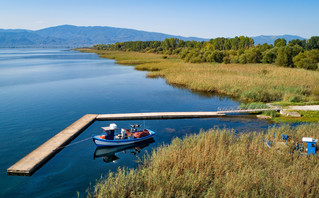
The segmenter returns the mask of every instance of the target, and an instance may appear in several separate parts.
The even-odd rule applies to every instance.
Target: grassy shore
[[[203,63],[199,64],[191,63],[186,63],[177,57],[169,56],[166,58],[159,54],[131,52],[111,51],[96,50],[90,49],[81,49],[79,51],[96,53],[103,57],[117,60],[117,63],[125,65],[134,65],[136,69],[150,71],[147,77],[162,77],[166,79],[169,84],[182,86],[195,91],[210,92],[219,94],[223,94],[247,101],[259,101],[263,102],[278,101],[287,101],[294,102],[319,100],[317,95],[319,82],[319,73],[316,71],[312,71],[301,69],[278,67],[273,65],[261,64],[219,64]]]
[[[303,125],[295,129],[285,126],[278,128],[270,128],[266,134],[248,133],[238,136],[230,130],[211,130],[187,137],[183,139],[174,139],[170,145],[165,145],[152,152],[138,169],[119,168],[118,173],[110,173],[107,177],[100,180],[90,192],[89,196],[94,197],[239,197],[317,197],[319,193],[319,156],[301,156],[296,153],[290,155],[288,146],[286,150],[279,152],[265,146],[262,142],[262,137],[272,139],[275,132],[275,141],[281,141],[281,134],[291,135],[295,139],[300,141],[303,136],[318,138],[319,125],[314,124],[310,125]]]
[[[293,123],[306,122],[310,122],[319,123],[319,111],[309,111],[311,110],[303,111],[299,111],[293,110],[291,111],[297,112],[302,116],[300,117],[282,117],[284,116],[273,117],[272,120],[276,122],[287,123]]]

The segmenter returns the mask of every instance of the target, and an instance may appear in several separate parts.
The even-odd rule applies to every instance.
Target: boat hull
[[[110,147],[97,147],[94,153],[94,159],[96,158],[108,156],[115,154],[119,152],[123,151],[137,147],[141,149],[148,146],[155,141],[153,138],[149,138],[149,139],[139,142],[133,144],[125,145]]]
[[[128,145],[136,143],[152,138],[155,134],[155,132],[148,130],[150,133],[150,135],[140,138],[125,139],[121,139],[111,140],[101,139],[100,136],[93,136],[93,141],[98,147],[107,146],[113,147],[114,146]]]

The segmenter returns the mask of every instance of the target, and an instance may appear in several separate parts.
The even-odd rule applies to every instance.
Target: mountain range
[[[117,42],[132,41],[144,41],[163,40],[166,38],[176,38],[184,40],[205,41],[210,40],[206,38],[190,37],[185,37],[160,33],[143,31],[131,29],[102,26],[84,26],[62,25],[61,26],[51,27],[38,30],[12,29],[0,29],[0,47],[3,48],[36,47],[57,48],[89,47],[95,44],[109,44]],[[265,36],[252,37],[256,44],[262,44],[264,43],[273,44],[277,38],[285,38],[287,41],[295,39],[305,39],[301,37],[292,35],[270,36]]]

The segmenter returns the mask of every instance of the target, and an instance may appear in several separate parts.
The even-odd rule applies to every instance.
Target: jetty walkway
[[[36,149],[21,159],[13,165],[6,170],[9,175],[20,175],[29,176],[31,175],[48,161],[56,154],[60,151],[70,142],[74,139],[93,123],[96,121],[128,120],[138,120],[161,119],[175,119],[198,118],[209,118],[226,116],[227,114],[240,113],[248,113],[252,112],[280,110],[279,108],[272,108],[268,109],[262,109],[240,110],[227,111],[205,112],[163,112],[141,113],[108,114],[87,114],[82,117],[63,130],[41,145]]]

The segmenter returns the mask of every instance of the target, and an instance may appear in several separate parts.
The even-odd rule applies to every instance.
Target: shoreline
[[[302,74],[299,78],[305,75],[311,75],[319,85],[319,76],[317,71],[312,71],[300,69],[295,69],[279,67],[272,65],[243,65],[205,64],[185,63],[176,56],[169,56],[164,58],[159,54],[132,52],[125,52],[113,51],[97,50],[89,48],[82,48],[80,49],[73,49],[81,52],[98,54],[102,58],[106,58],[116,60],[116,64],[122,65],[133,66],[137,70],[144,71],[148,71],[147,77],[152,78],[164,78],[168,84],[172,86],[190,90],[192,92],[226,97],[242,103],[259,102],[270,102],[268,101],[262,101],[262,97],[271,98],[270,94],[263,90],[267,84],[263,83],[259,78],[267,78],[266,74],[272,72],[276,74],[279,70],[298,74],[298,72]],[[282,117],[272,117],[271,120],[275,122],[319,122],[319,113],[317,117],[317,112],[307,111],[302,112],[305,119],[301,118]],[[213,80],[216,84],[210,85],[210,75],[222,80],[227,77],[241,80],[242,89],[238,88],[232,88],[232,85],[236,83],[236,80],[232,80],[217,88],[213,85],[220,83]],[[296,88],[291,88],[289,84],[286,84],[286,87],[279,87],[273,86],[278,89],[270,90],[274,92],[273,95],[284,95],[287,91],[284,89],[295,91],[304,86],[309,88],[310,84],[300,82],[303,86]],[[309,95],[311,91],[302,90],[308,94],[297,94],[286,93],[288,100],[297,98],[312,99],[315,97]],[[284,104],[284,106],[296,105],[305,105],[309,103],[300,101],[295,102],[269,101],[273,104]],[[244,72],[248,68],[257,70],[247,76]],[[284,75],[286,79],[278,79],[289,83],[291,75]],[[211,67],[216,72],[222,73],[217,76],[210,71]],[[271,81],[279,83],[275,76],[272,76]],[[252,85],[251,79],[260,82],[256,85]],[[245,86],[245,81],[250,82],[248,87]],[[227,75],[233,72],[238,73],[237,75]],[[236,67],[232,72],[232,66]],[[312,103],[318,104],[318,100]],[[187,72],[189,70],[194,72]],[[249,75],[256,75],[251,77]],[[265,96],[259,96],[263,94]]]
[[[213,94],[224,95],[243,102],[276,102],[280,101],[297,102],[318,101],[318,97],[314,91],[319,83],[319,76],[317,71],[313,71],[293,68],[285,68],[267,64],[222,64],[200,63],[187,63],[175,56],[166,56],[163,58],[161,54],[113,51],[97,50],[89,48],[75,49],[77,51],[97,54],[102,58],[115,59],[117,64],[134,66],[136,70],[148,71],[147,77],[153,78],[162,77],[171,85],[188,89],[197,92],[204,92]],[[294,76],[293,80],[290,76]]]

